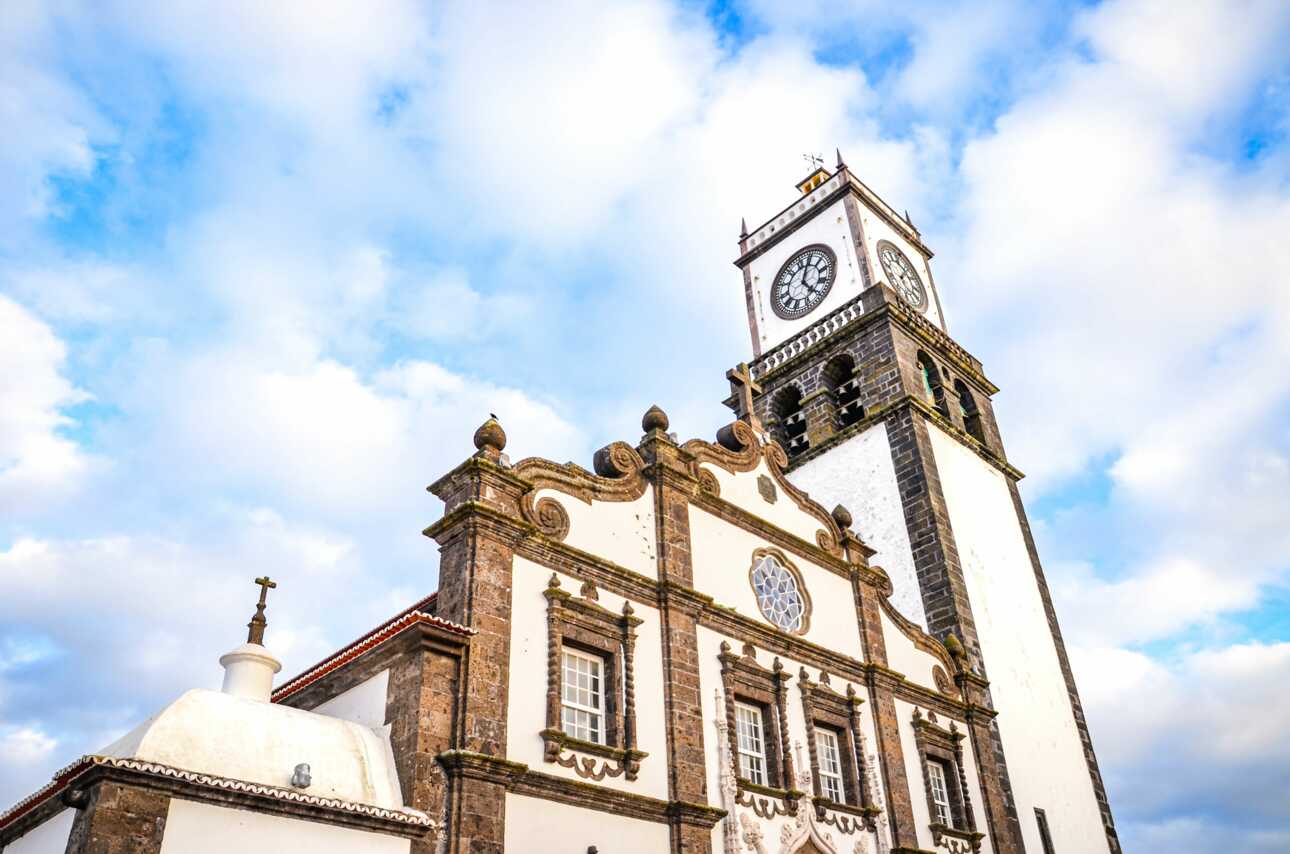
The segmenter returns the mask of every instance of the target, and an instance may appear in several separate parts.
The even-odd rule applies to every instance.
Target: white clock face
[[[803,248],[781,267],[773,283],[771,298],[772,308],[779,317],[786,319],[796,319],[809,313],[821,303],[831,288],[836,274],[836,260],[833,252],[825,246],[817,244]]]
[[[879,241],[877,248],[878,255],[892,287],[907,303],[925,313],[928,303],[927,295],[922,282],[910,261],[899,248],[887,241]]]

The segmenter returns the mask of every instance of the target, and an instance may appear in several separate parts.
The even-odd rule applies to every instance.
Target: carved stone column
[[[507,690],[509,679],[513,547],[526,529],[519,512],[519,499],[528,486],[502,463],[505,434],[492,418],[475,433],[476,454],[429,488],[446,503],[444,517],[425,531],[441,545],[440,582],[436,615],[475,630],[460,666],[457,712],[451,750],[439,755],[447,780],[444,852],[502,853],[505,833]]]
[[[711,854],[711,818],[706,787],[704,727],[697,640],[698,615],[693,598],[683,594],[694,587],[690,540],[689,503],[700,487],[691,472],[692,458],[667,435],[668,420],[665,414],[655,406],[645,416],[641,425],[646,432],[638,449],[647,466],[646,473],[654,487],[658,571],[667,736],[669,799],[673,802],[670,843],[673,854]]]

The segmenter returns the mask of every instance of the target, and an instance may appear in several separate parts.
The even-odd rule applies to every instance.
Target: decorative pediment
[[[702,491],[714,497],[721,497],[721,488],[718,480],[703,464],[714,466],[732,475],[753,478],[757,493],[768,507],[778,502],[780,496],[786,496],[797,510],[811,519],[817,527],[813,538],[806,538],[834,558],[844,558],[842,543],[843,532],[829,511],[791,483],[784,474],[789,459],[782,448],[775,440],[760,435],[745,421],[735,421],[718,431],[716,444],[694,438],[681,446],[692,458],[692,473],[699,481]]]
[[[648,481],[644,475],[645,463],[635,449],[625,442],[614,442],[596,452],[594,459],[595,474],[573,463],[559,464],[540,458],[527,458],[514,465],[513,473],[528,483],[529,487],[521,498],[520,507],[523,517],[552,539],[561,540],[569,533],[569,515],[560,503],[551,497],[536,498],[541,491],[551,489],[590,505],[594,501],[634,501],[644,494]]]

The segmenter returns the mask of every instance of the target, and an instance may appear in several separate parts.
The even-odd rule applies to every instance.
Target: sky
[[[436,588],[436,547],[419,533],[442,509],[423,488],[470,453],[473,428],[495,411],[510,435],[509,453],[588,463],[595,447],[639,437],[640,414],[658,402],[681,437],[709,437],[727,420],[725,370],[750,355],[736,256],[740,218],[759,223],[791,201],[807,154],[842,152],[850,169],[917,224],[928,244],[952,335],[984,362],[1009,457],[1017,467],[1126,851],[1290,851],[1290,430],[1290,5],[1283,2],[782,2],[462,3],[6,1],[0,11],[0,779],[0,804],[14,803],[79,755],[100,748],[188,687],[219,685],[218,656],[241,640],[262,573],[280,581],[270,600],[270,643],[292,674]]]

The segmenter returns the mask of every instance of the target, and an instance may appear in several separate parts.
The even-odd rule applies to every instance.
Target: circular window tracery
[[[757,597],[759,607],[766,619],[782,630],[798,634],[805,633],[809,616],[809,600],[798,576],[786,561],[773,553],[760,551],[755,553],[750,579]]]

